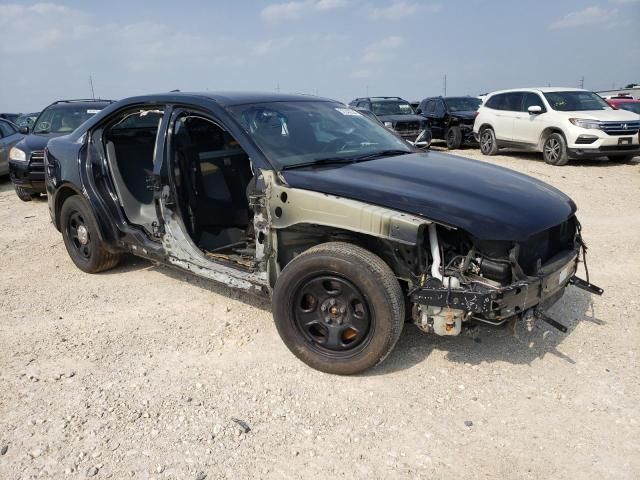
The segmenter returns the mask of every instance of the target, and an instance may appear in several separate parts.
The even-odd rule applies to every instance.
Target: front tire
[[[462,133],[459,127],[453,126],[448,129],[445,136],[446,140],[446,144],[448,149],[459,149],[462,144]]]
[[[39,193],[32,192],[20,186],[14,184],[14,188],[17,195],[19,199],[25,202],[31,201],[33,199],[39,197]]]
[[[81,270],[87,273],[96,273],[113,268],[119,263],[120,255],[108,251],[99,236],[97,223],[93,214],[90,209],[77,194],[66,199],[60,210],[60,222],[62,234],[66,249],[74,264]]]
[[[403,293],[395,276],[387,264],[374,254],[358,246],[341,242],[332,242],[319,245],[308,250],[293,259],[284,269],[276,282],[273,299],[275,324],[282,339],[291,352],[310,367],[328,373],[346,375],[359,373],[380,363],[389,355],[400,336],[405,318],[405,309]]]
[[[552,133],[546,139],[543,146],[543,156],[546,163],[556,166],[563,166],[569,161],[568,156],[566,140],[562,134],[558,133]]]
[[[488,156],[492,156],[498,154],[498,147],[496,139],[495,134],[492,128],[488,127],[480,131],[480,147],[481,153]]]

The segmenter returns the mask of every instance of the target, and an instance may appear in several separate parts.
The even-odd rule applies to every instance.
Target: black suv
[[[464,325],[478,321],[498,325],[517,318],[550,320],[541,313],[560,298],[569,283],[600,293],[597,289],[574,276],[583,244],[573,202],[558,190],[537,180],[494,165],[437,152],[418,152],[393,132],[336,101],[303,95],[205,92],[150,95],[126,99],[110,105],[71,134],[48,142],[45,163],[49,210],[73,263],[84,272],[95,273],[115,267],[123,253],[133,253],[248,292],[261,292],[272,297],[274,318],[280,336],[294,354],[315,369],[342,374],[357,373],[381,362],[393,350],[406,320],[435,335],[459,335]]]
[[[425,131],[427,123],[423,117],[416,115],[409,102],[399,97],[368,97],[354,99],[349,105],[358,109],[364,109],[372,112],[387,127],[394,130],[403,138],[418,146],[428,146],[428,144],[422,145]]]
[[[473,126],[477,111],[481,104],[480,100],[474,97],[440,97],[427,98],[421,101],[416,112],[428,120],[428,127],[431,131],[433,138],[445,140],[448,148],[453,149],[459,148],[465,143],[475,144],[473,133]]]
[[[53,138],[69,134],[84,122],[113,101],[110,100],[63,100],[57,101],[45,108],[39,115],[31,129],[27,126],[20,127],[20,133],[28,135],[11,149],[9,155],[9,173],[17,195],[22,201],[28,201],[46,191],[44,183],[44,150],[49,140]]]

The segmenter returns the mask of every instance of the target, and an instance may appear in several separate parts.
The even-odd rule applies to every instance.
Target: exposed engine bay
[[[564,223],[534,236],[523,243],[498,241],[494,242],[475,240],[462,232],[441,227],[433,223],[427,227],[428,262],[417,284],[409,293],[412,304],[412,320],[423,331],[444,336],[459,335],[465,322],[477,321],[495,325],[500,325],[514,318],[532,319],[539,318],[562,330],[562,325],[542,313],[561,297],[566,286],[572,283],[593,293],[601,294],[603,290],[575,277],[580,255],[585,259],[586,247],[580,235],[580,224],[574,216]]]

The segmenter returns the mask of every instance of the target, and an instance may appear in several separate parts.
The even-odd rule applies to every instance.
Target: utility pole
[[[280,85],[278,81],[276,88],[277,93],[280,93]]]
[[[447,76],[445,73],[444,78],[444,95],[446,98],[447,94]]]
[[[584,89],[584,76],[582,76],[580,80],[580,88],[583,89]]]
[[[91,90],[92,99],[95,99],[94,86],[93,87],[92,75],[89,75],[88,81],[89,81],[90,90]]]
[[[366,85],[366,97],[369,97],[369,87],[370,86]]]

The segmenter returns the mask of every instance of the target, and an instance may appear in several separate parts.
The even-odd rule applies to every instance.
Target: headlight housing
[[[16,147],[12,147],[10,150],[9,155],[9,160],[19,162],[25,162],[27,161],[26,154],[24,151]]]
[[[570,118],[569,121],[574,125],[581,128],[588,129],[600,129],[601,127],[600,122],[596,120],[575,118]]]
[[[384,121],[384,126],[389,128],[393,128],[393,122],[389,121]]]

